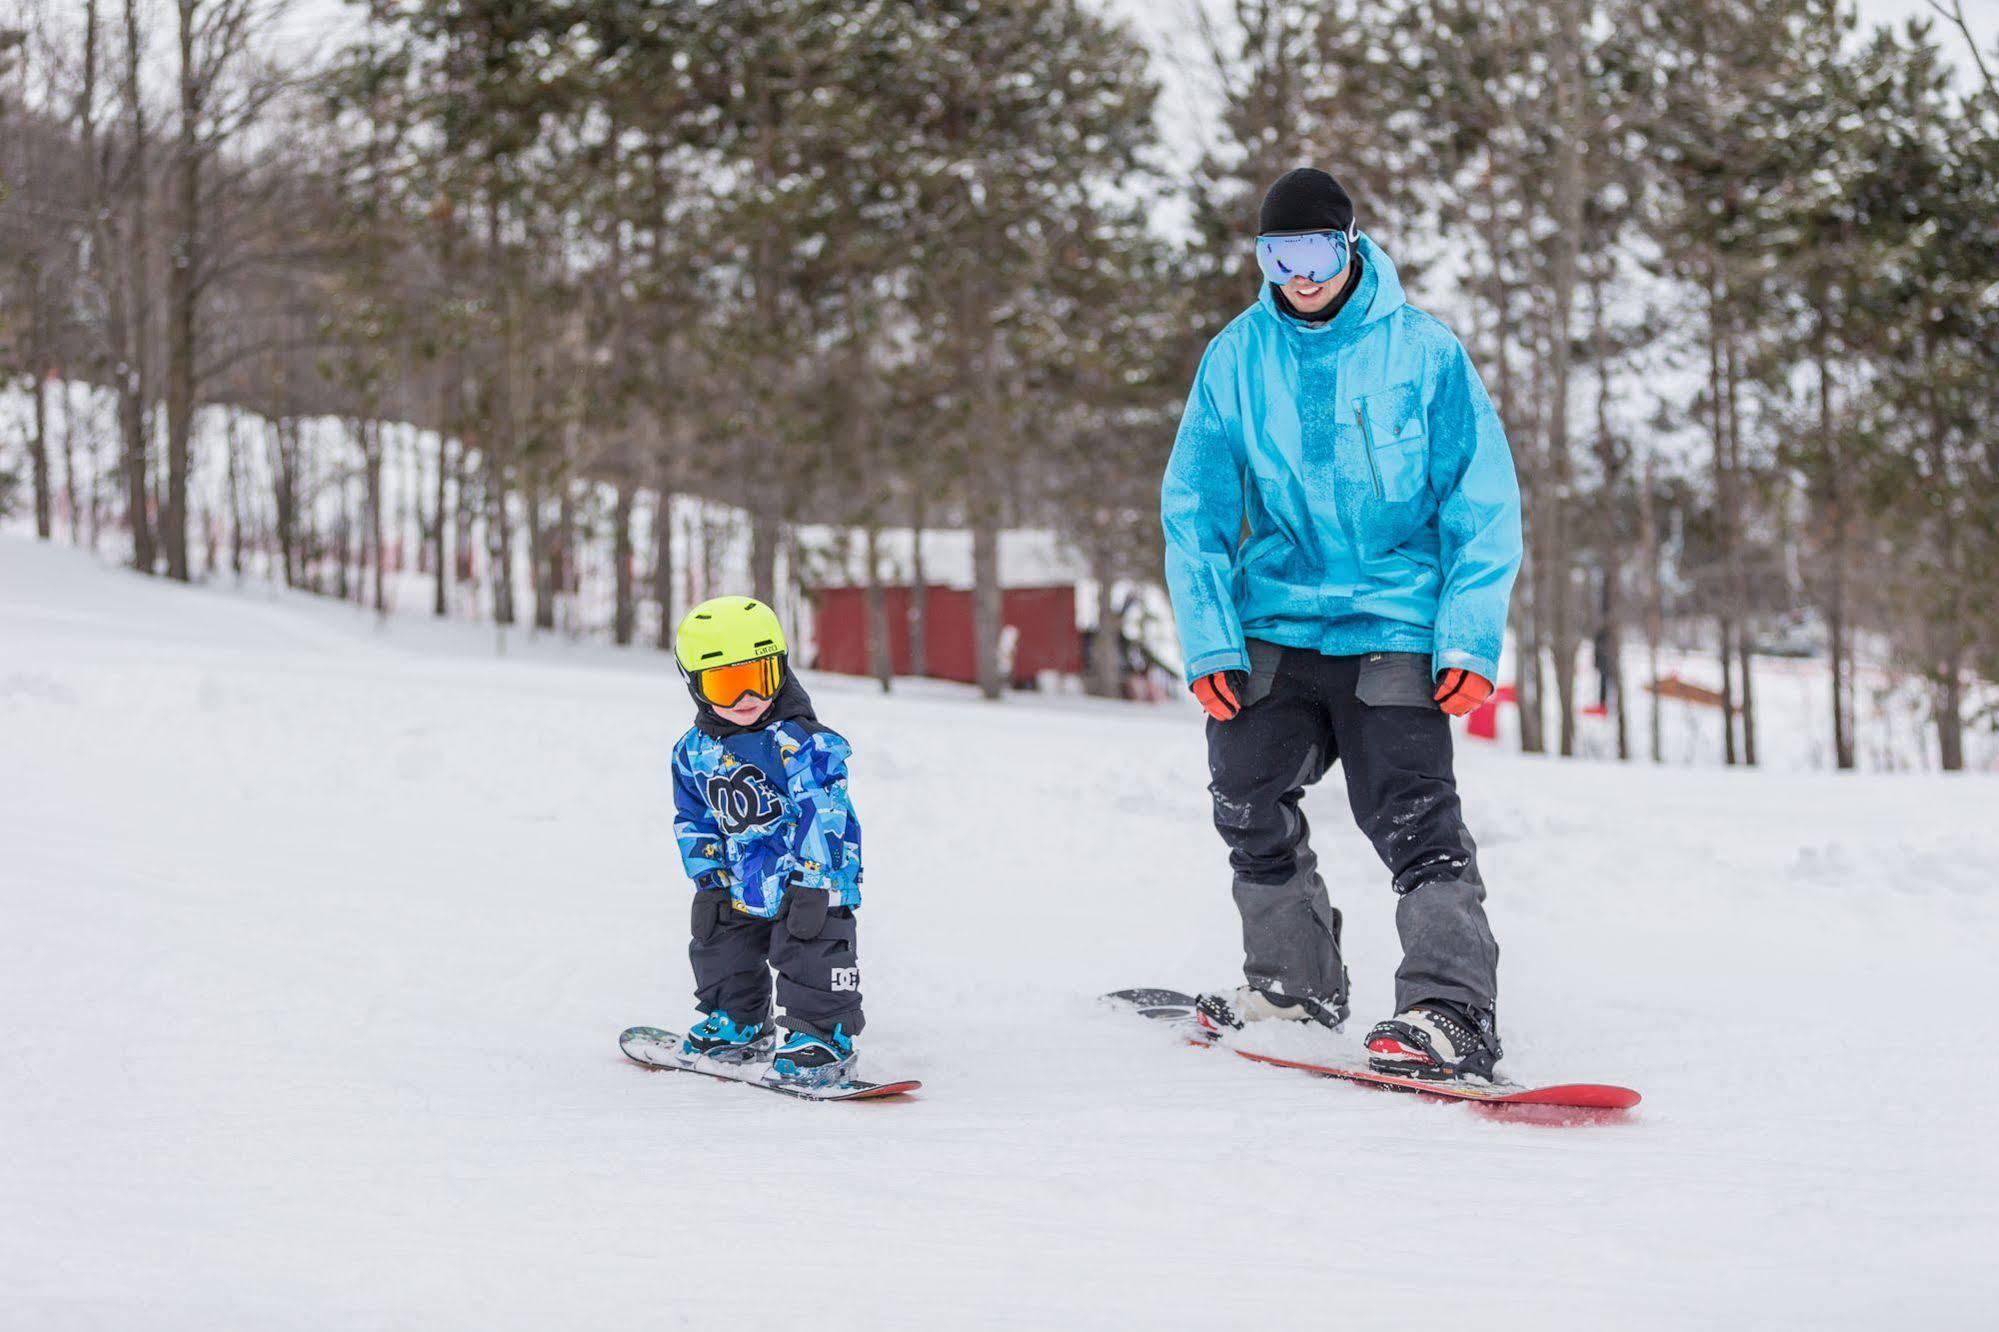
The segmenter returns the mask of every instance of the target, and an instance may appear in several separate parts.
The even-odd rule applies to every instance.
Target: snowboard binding
[[[1375,1072],[1425,1080],[1440,1081],[1471,1077],[1492,1081],[1502,1052],[1491,1012],[1471,1012],[1443,1002],[1424,1002],[1374,1026],[1365,1042],[1370,1053],[1369,1066]]]
[[[1195,1022],[1213,1036],[1243,1030],[1250,1022],[1267,1021],[1314,1022],[1339,1032],[1350,1013],[1345,995],[1320,998],[1272,995],[1245,985],[1230,994],[1209,993],[1198,996],[1195,1005]]]

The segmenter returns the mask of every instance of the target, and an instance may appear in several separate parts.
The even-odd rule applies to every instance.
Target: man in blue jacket
[[[1205,1020],[1229,1028],[1256,1020],[1314,1020],[1337,1028],[1349,1011],[1338,911],[1330,906],[1300,807],[1304,789],[1341,761],[1353,815],[1391,873],[1404,958],[1397,973],[1396,1014],[1368,1034],[1375,1068],[1423,1077],[1491,1076],[1501,1051],[1494,1015],[1497,949],[1483,910],[1484,888],[1455,787],[1449,722],[1490,696],[1521,547],[1518,487],[1499,419],[1462,345],[1440,321],[1408,304],[1391,260],[1355,224],[1350,197],[1326,172],[1299,168],[1275,182],[1262,204],[1256,249],[1267,282],[1256,301],[1209,343],[1190,394],[1161,490],[1167,577],[1191,688],[1206,709],[1215,824],[1229,847],[1244,938],[1246,987],[1202,999]]]

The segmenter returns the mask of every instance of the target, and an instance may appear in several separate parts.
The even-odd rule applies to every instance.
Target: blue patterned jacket
[[[1334,655],[1397,650],[1431,654],[1434,673],[1461,667],[1495,681],[1510,592],[1522,556],[1519,495],[1512,459],[1499,419],[1462,345],[1439,320],[1407,304],[1393,263],[1368,237],[1358,237],[1363,272],[1345,307],[1327,324],[1313,325],[1283,312],[1269,289],[1209,343],[1184,413],[1161,490],[1167,578],[1189,682],[1216,670],[1248,670],[1245,636]]]
[[[842,737],[816,721],[803,691],[787,671],[786,683],[765,722],[751,729],[697,725],[681,738],[673,753],[676,839],[687,874],[703,886],[728,886],[740,911],[768,919],[779,914],[788,883],[828,890],[832,907],[860,905],[861,833],[848,795],[846,765],[852,749]]]

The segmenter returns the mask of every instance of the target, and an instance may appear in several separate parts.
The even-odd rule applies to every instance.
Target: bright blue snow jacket
[[[676,838],[687,874],[698,882],[711,873],[728,886],[740,911],[767,919],[779,915],[788,884],[828,890],[830,907],[854,907],[860,904],[861,839],[859,825],[848,797],[846,763],[852,751],[844,738],[808,718],[789,717],[760,728],[719,737],[691,728],[677,744],[673,756]]]
[[[1363,266],[1358,285],[1336,317],[1317,326],[1284,313],[1267,283],[1259,299],[1212,340],[1200,364],[1161,488],[1167,578],[1189,683],[1216,670],[1248,670],[1245,636],[1335,655],[1397,650],[1431,654],[1434,674],[1458,666],[1495,681],[1510,591],[1521,557],[1519,495],[1512,459],[1499,419],[1462,345],[1439,320],[1407,304],[1393,262],[1363,233],[1357,243]]]

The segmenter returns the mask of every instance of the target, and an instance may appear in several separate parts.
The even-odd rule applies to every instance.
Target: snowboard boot
[[[682,1049],[685,1054],[708,1057],[724,1063],[748,1063],[768,1057],[775,1042],[770,1022],[748,1025],[737,1023],[724,1011],[716,1010],[689,1031],[683,1039]]]
[[[1449,1001],[1425,1000],[1376,1025],[1368,1034],[1369,1066],[1375,1072],[1439,1081],[1470,1076],[1492,1081],[1496,1064],[1503,1053],[1491,1011],[1474,1011]]]
[[[809,1086],[825,1086],[846,1080],[852,1073],[856,1061],[853,1040],[837,1025],[830,1038],[802,1030],[794,1030],[777,1050],[773,1070],[783,1082]]]
[[[1215,1037],[1231,1031],[1240,1031],[1250,1022],[1272,1021],[1316,1022],[1335,1031],[1340,1031],[1349,1011],[1345,995],[1319,999],[1267,993],[1250,986],[1242,986],[1227,994],[1203,994],[1197,998],[1196,1022]]]

